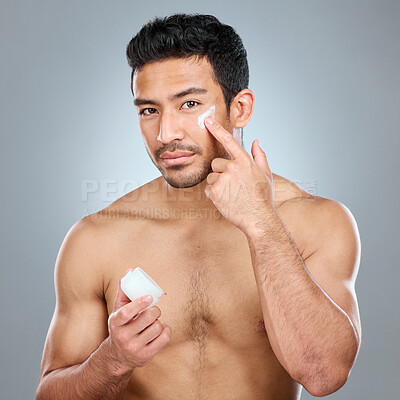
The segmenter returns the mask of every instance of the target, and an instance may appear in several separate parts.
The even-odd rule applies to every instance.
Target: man
[[[176,14],[163,19],[157,18],[145,25],[128,45],[127,54],[132,70],[132,92],[146,149],[161,176],[122,197],[100,212],[81,219],[69,231],[60,249],[55,270],[57,303],[44,349],[37,399],[186,399],[259,399],[284,400],[299,399],[302,385],[314,396],[325,396],[339,389],[347,380],[358,353],[361,341],[361,331],[355,286],[360,257],[360,242],[356,223],[350,211],[339,202],[311,195],[286,179],[271,172],[264,151],[257,140],[252,143],[250,156],[232,136],[234,130],[242,129],[250,121],[254,106],[254,93],[248,89],[248,68],[245,48],[235,31],[212,16]],[[131,302],[121,290],[120,279],[135,266],[140,266],[166,291],[157,305],[143,311],[148,305],[142,297]],[[200,120],[210,109],[215,113],[202,124]]]

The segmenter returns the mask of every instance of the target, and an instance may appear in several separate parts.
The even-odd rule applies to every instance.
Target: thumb
[[[253,142],[251,150],[253,158],[256,164],[271,178],[272,174],[270,169],[268,163],[265,153],[261,148],[258,139]]]
[[[130,303],[131,301],[126,295],[123,291],[121,287],[121,283],[122,277],[119,281],[118,286],[116,297],[114,303],[113,311],[115,311],[117,310],[126,304]],[[134,268],[129,268],[129,269],[125,271],[124,277],[129,271],[134,270]]]

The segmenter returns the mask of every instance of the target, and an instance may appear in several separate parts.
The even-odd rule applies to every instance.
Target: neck
[[[167,207],[186,209],[200,209],[198,208],[216,210],[214,203],[206,196],[204,190],[207,185],[207,179],[194,186],[187,188],[176,188],[167,183],[163,176],[159,177],[161,185],[160,192],[162,201],[167,203]]]
[[[168,218],[175,220],[193,221],[197,223],[202,220],[212,221],[210,220],[220,221],[224,220],[222,215],[211,200],[205,195],[204,190],[207,184],[206,180],[190,188],[175,188],[168,184],[162,176],[158,178],[160,183],[159,199],[161,200],[162,208],[167,211]]]

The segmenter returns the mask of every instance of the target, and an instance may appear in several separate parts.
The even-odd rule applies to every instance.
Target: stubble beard
[[[212,160],[215,158],[221,158],[230,159],[229,155],[223,147],[219,145],[216,153],[210,158],[204,159],[197,168],[190,164],[184,164],[169,166],[165,169],[161,168],[157,163],[156,166],[159,170],[168,184],[175,188],[189,188],[197,185],[204,181],[209,174],[213,172],[211,165]],[[187,172],[184,172],[186,168]]]

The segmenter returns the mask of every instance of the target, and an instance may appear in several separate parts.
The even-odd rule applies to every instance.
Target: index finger
[[[147,296],[142,296],[127,304],[118,309],[115,313],[114,321],[117,326],[123,325],[129,322],[148,306],[152,301],[153,299],[147,301],[145,300]]]
[[[224,147],[232,159],[236,159],[245,157],[249,157],[249,155],[240,145],[235,139],[234,141],[233,135],[223,128],[216,120],[211,117],[206,117],[205,123],[208,129],[211,133]]]

